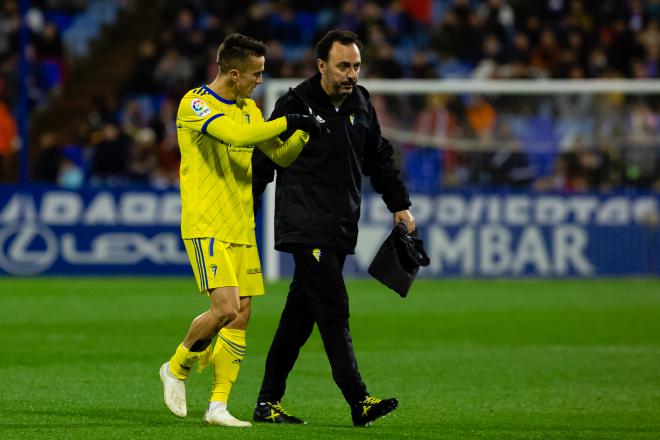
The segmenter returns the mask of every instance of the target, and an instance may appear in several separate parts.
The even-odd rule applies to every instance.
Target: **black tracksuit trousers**
[[[342,273],[346,254],[328,249],[322,249],[317,261],[313,247],[293,251],[295,268],[286,303],[267,357],[264,377],[258,398],[258,402],[267,402],[281,401],[286,387],[286,380],[298,357],[300,350],[308,339],[316,322],[331,366],[333,378],[349,405],[362,400],[367,394],[366,387],[361,378],[355,357],[348,323],[349,315],[349,301]]]

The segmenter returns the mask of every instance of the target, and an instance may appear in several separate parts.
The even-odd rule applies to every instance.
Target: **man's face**
[[[361,62],[361,57],[358,47],[354,44],[344,45],[338,42],[334,42],[329,52],[327,61],[319,59],[317,65],[322,76],[321,80],[323,88],[331,97],[338,98],[343,98],[351,94],[358,80]]]
[[[250,97],[257,85],[261,84],[263,81],[263,75],[265,64],[265,57],[261,56],[259,57],[252,55],[246,60],[244,68],[238,71],[237,90],[238,97],[246,98]]]

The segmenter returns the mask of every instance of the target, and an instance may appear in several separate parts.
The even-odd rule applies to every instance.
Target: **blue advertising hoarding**
[[[420,272],[420,277],[518,277],[523,276],[572,277],[660,275],[660,196],[655,194],[589,194],[569,195],[524,193],[518,194],[463,191],[433,196],[413,195],[413,210],[432,263]],[[0,274],[31,276],[41,274],[147,274],[190,275],[189,262],[180,235],[180,198],[177,190],[160,191],[149,189],[89,189],[73,192],[54,187],[36,187],[0,186]],[[391,228],[392,217],[377,194],[364,195],[357,252],[348,260],[345,270],[346,276],[364,276],[371,259]],[[280,274],[289,277],[292,267],[289,256],[281,255]]]
[[[181,204],[178,191],[130,190],[97,190],[67,191],[56,188],[32,188],[26,191],[17,187],[3,186],[0,191],[0,273],[17,275],[64,274],[190,274],[188,259],[180,235],[180,216]]]
[[[430,266],[421,270],[419,276],[434,277],[452,276],[497,277],[541,276],[546,277],[571,277],[660,275],[660,194],[583,194],[501,193],[470,191],[462,191],[433,196],[412,196],[413,213],[420,228],[431,262]],[[365,272],[373,256],[392,226],[392,217],[377,194],[364,197],[357,251],[346,270],[347,274],[360,274]]]

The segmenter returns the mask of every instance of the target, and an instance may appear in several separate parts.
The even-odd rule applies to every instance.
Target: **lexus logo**
[[[0,229],[0,268],[11,274],[20,275],[33,275],[41,273],[50,267],[58,257],[58,241],[55,235],[47,226],[34,222],[23,224],[8,224]]]

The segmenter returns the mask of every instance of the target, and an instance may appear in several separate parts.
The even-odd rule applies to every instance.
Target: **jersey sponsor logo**
[[[192,100],[191,105],[193,111],[197,116],[202,117],[203,117],[211,113],[211,110],[206,102],[200,99],[196,98]]]
[[[260,267],[256,267],[258,268],[248,268],[247,270],[247,274],[249,275],[254,274],[258,274],[262,272]]]
[[[321,250],[318,248],[316,248],[312,250],[312,254],[317,261],[318,262],[320,262],[320,258],[322,254]]]

